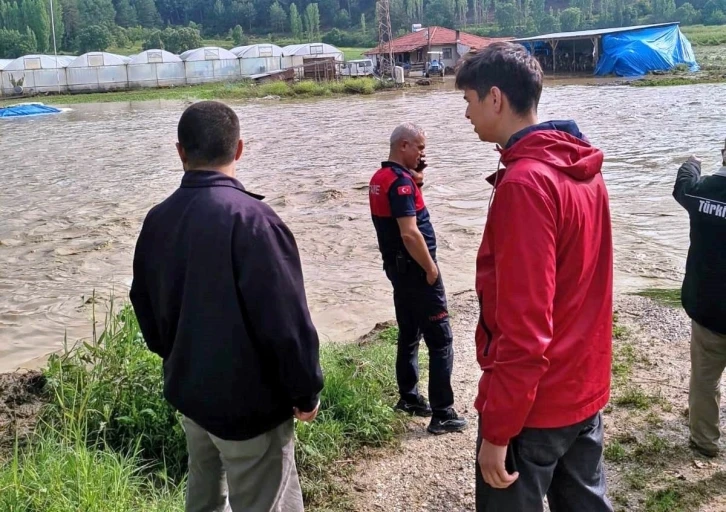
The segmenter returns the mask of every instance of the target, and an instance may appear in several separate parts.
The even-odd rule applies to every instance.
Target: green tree
[[[344,29],[348,29],[351,24],[350,16],[345,9],[341,9],[336,15],[335,19],[334,24],[336,28]]]
[[[43,0],[24,0],[21,8],[26,25],[35,35],[37,43],[37,48],[39,52],[43,53],[48,50],[51,33],[49,14]]]
[[[142,27],[149,28],[153,28],[159,25],[161,20],[154,0],[136,0],[136,10],[138,22]]]
[[[438,26],[453,27],[456,15],[456,7],[455,0],[431,0],[428,5],[425,12],[427,24],[431,26]]]
[[[142,50],[145,51],[155,49],[165,49],[165,47],[161,31],[157,29],[151,32],[146,40],[143,41],[142,46]]]
[[[495,18],[500,30],[503,35],[513,35],[515,31],[518,13],[517,8],[513,3],[506,3],[504,4],[498,5],[495,14]]]
[[[246,0],[243,2],[235,2],[236,4],[234,10],[237,14],[230,17],[233,19],[239,19],[242,23],[246,25],[250,32],[251,32],[257,13],[254,3],[250,0]]]
[[[85,53],[95,51],[104,51],[113,44],[113,38],[109,30],[103,25],[93,25],[81,30],[78,35],[77,41],[78,51],[81,53]]]
[[[65,26],[62,8],[60,4],[57,0],[53,0],[53,14],[55,33],[55,41],[57,49],[63,49],[63,38],[65,31]],[[49,39],[48,47],[49,51],[53,49],[53,24],[50,24]],[[44,6],[46,7],[48,16],[50,21],[50,2],[43,2]]]
[[[112,0],[78,0],[79,22],[77,29],[86,28],[93,26],[103,25],[110,26],[114,24],[116,15]]]
[[[295,3],[290,4],[290,21],[291,31],[294,39],[300,41],[302,36],[303,30],[303,23]]]
[[[270,7],[269,11],[270,23],[274,31],[279,32],[284,32],[287,28],[287,14],[283,8],[278,1],[275,1]]]
[[[120,26],[126,28],[136,26],[138,22],[136,8],[127,0],[119,0],[116,7],[116,23]]]
[[[65,49],[71,49],[75,40],[77,34],[80,29],[80,15],[78,3],[78,0],[60,0],[59,2],[64,22],[64,31],[61,45]]]
[[[575,31],[579,29],[581,25],[582,15],[582,11],[578,8],[568,8],[560,13],[560,21],[561,27],[563,31]]]
[[[546,14],[545,8],[546,2],[545,0],[534,0],[532,7],[532,18],[537,29],[540,30],[541,23]]]
[[[364,13],[361,14],[360,25],[361,31],[363,35],[366,35],[367,32],[366,27],[366,18]]]
[[[468,0],[455,0],[456,11],[459,24],[466,27],[467,22],[469,6],[468,4]]]
[[[177,29],[167,28],[162,34],[164,48],[168,51],[176,54],[180,54],[189,50],[202,47],[203,41],[199,30],[189,27],[182,27]]]
[[[320,32],[320,13],[317,3],[312,3],[307,6],[303,20],[304,19],[305,31],[310,43],[319,38]]]
[[[7,58],[17,58],[25,55],[37,53],[37,43],[34,32],[27,27],[23,32],[12,29],[0,29],[0,54]]]
[[[240,25],[236,25],[232,30],[232,39],[235,46],[242,46],[244,42],[244,31]]]
[[[675,19],[686,25],[694,24],[698,19],[699,14],[690,2],[686,2],[679,7],[676,11],[675,15]]]
[[[544,16],[540,22],[538,28],[541,33],[549,34],[550,33],[556,33],[561,31],[561,27],[560,25],[559,18],[551,12],[550,12]]]

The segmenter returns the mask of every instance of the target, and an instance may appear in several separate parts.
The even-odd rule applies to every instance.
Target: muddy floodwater
[[[387,138],[396,123],[412,120],[428,129],[428,168],[424,192],[439,240],[439,257],[446,287],[450,293],[472,288],[475,253],[480,240],[491,188],[483,179],[497,168],[498,155],[491,146],[480,143],[463,115],[464,103],[458,91],[400,93],[295,103],[261,102],[233,105],[241,119],[246,150],[237,175],[247,188],[263,195],[293,230],[301,249],[310,306],[323,340],[349,340],[393,316],[390,287],[383,274],[367,203],[367,182],[387,154]],[[79,105],[63,115],[0,122],[0,371],[10,370],[60,348],[66,331],[70,340],[90,335],[91,295],[95,289],[102,302],[112,294],[125,299],[130,282],[133,246],[145,212],[177,187],[181,176],[174,148],[176,123],[185,103],[157,102]],[[717,167],[720,147],[726,134],[725,85],[703,85],[677,88],[654,88],[559,86],[546,88],[540,108],[540,118],[575,118],[588,138],[607,153],[604,172],[611,196],[615,238],[617,289],[627,291],[650,285],[676,285],[682,276],[688,239],[687,218],[670,196],[678,164],[692,153],[700,155],[708,172]]]

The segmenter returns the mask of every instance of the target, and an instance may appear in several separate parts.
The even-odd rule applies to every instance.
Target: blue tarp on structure
[[[38,103],[33,103],[31,104],[24,104],[14,105],[0,109],[0,118],[19,117],[24,117],[42,115],[60,113],[59,109]]]
[[[680,64],[686,64],[691,71],[698,71],[699,67],[690,43],[680,30],[678,25],[672,25],[606,35],[602,37],[602,45],[603,53],[600,58],[595,71],[595,75],[609,75],[613,74],[624,77],[641,76],[654,71],[668,71]]]

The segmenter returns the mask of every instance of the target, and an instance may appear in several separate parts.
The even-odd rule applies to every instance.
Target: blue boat
[[[41,103],[23,103],[7,106],[9,107],[0,107],[0,118],[5,118],[26,117],[61,113],[62,111],[54,107],[48,106]]]

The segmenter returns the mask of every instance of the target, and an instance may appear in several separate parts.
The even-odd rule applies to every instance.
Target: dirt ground
[[[44,380],[40,372],[34,371],[0,374],[0,461],[4,460],[14,450],[16,438],[21,445],[37,423],[38,413],[43,403],[41,396]]]
[[[726,511],[726,457],[709,460],[696,456],[687,446],[687,412],[690,322],[683,312],[641,297],[623,296],[616,299],[617,326],[615,330],[613,396],[605,411],[606,445],[605,455],[610,497],[616,511],[631,512]],[[472,406],[480,372],[476,363],[473,336],[478,310],[474,293],[464,293],[451,298],[452,324],[455,336],[455,365],[453,382],[458,410],[470,420],[470,427],[465,433],[434,437],[425,432],[426,420],[413,420],[399,449],[360,462],[346,485],[353,490],[356,511],[417,511],[456,512],[474,510],[474,463],[476,414]]]

